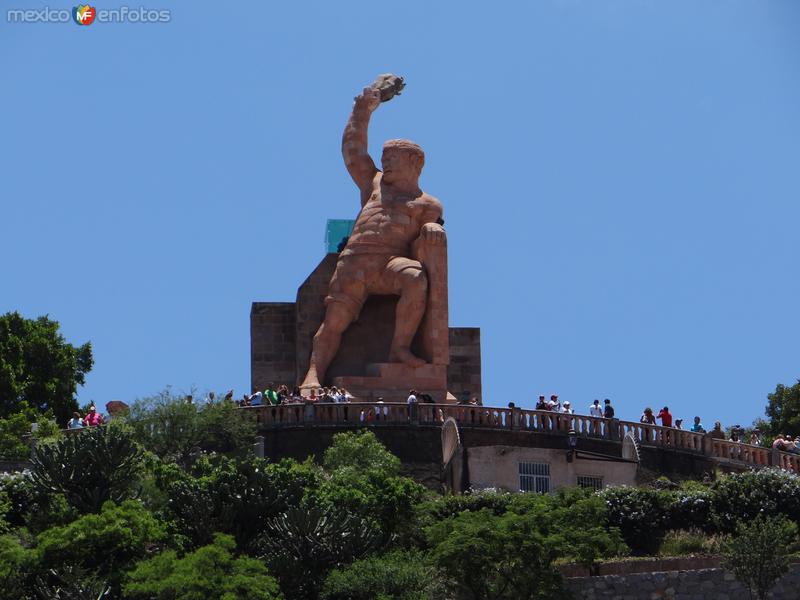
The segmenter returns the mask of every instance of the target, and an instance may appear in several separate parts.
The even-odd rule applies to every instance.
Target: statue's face
[[[417,182],[419,175],[416,156],[410,152],[403,149],[390,147],[383,150],[381,162],[382,163],[383,179],[388,184],[404,182]]]

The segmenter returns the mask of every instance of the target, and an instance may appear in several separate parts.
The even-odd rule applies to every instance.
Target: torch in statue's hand
[[[374,89],[378,90],[380,93],[380,101],[385,102],[391,100],[394,96],[399,95],[405,86],[404,78],[390,73],[386,73],[378,76],[371,86]]]
[[[355,98],[356,104],[364,106],[371,112],[375,110],[381,102],[385,102],[398,95],[405,86],[403,78],[392,74],[384,74],[377,77],[375,81],[369,86],[364,88],[361,94]]]

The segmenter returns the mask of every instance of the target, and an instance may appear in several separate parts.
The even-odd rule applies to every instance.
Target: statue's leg
[[[325,376],[326,370],[338,351],[343,333],[354,319],[352,310],[345,304],[335,301],[328,302],[325,318],[313,339],[313,347],[308,371],[301,386],[301,390],[306,390],[319,388]]]
[[[387,267],[388,270],[395,273],[394,278],[395,287],[400,296],[396,310],[395,329],[389,355],[390,362],[402,362],[410,366],[415,367],[426,364],[424,360],[414,355],[411,351],[410,346],[424,314],[426,306],[427,290],[427,277],[421,264],[417,261],[406,258],[392,259]]]

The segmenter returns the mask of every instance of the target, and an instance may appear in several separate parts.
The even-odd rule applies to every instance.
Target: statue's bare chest
[[[391,196],[383,195],[379,192],[374,192],[363,208],[358,219],[358,223],[371,229],[409,230],[415,232],[419,227],[418,221],[423,209],[419,202],[410,196]]]

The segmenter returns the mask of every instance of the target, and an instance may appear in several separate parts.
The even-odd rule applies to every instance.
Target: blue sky
[[[79,395],[81,401],[135,400],[171,384],[178,391],[249,389],[249,308],[252,301],[293,301],[297,287],[322,257],[326,218],[355,218],[358,195],[339,158],[340,136],[354,95],[379,73],[390,71],[406,76],[407,91],[375,112],[369,142],[375,156],[386,138],[409,137],[422,144],[428,156],[421,186],[443,202],[449,241],[451,325],[482,327],[485,403],[531,406],[537,393],[556,393],[581,408],[595,398],[612,397],[622,418],[636,419],[644,406],[670,405],[677,417],[748,423],[762,414],[767,392],[800,376],[798,240],[800,213],[800,3],[785,1],[541,1],[526,3],[220,2],[144,3],[147,8],[172,10],[166,24],[19,24],[6,22],[6,8],[41,8],[45,3],[7,0],[0,16],[0,105],[3,117],[0,178],[0,313],[16,309],[31,318],[45,313],[60,321],[69,342],[93,342],[96,363]]]

